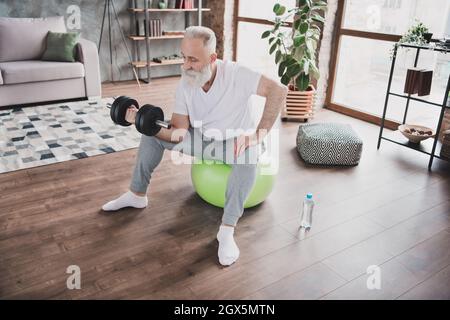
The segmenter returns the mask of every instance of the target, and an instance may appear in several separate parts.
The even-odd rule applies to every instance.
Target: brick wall
[[[223,58],[227,60],[233,60],[233,42],[234,36],[233,38],[234,32],[234,0],[224,0],[225,5],[224,28],[224,35]]]
[[[205,18],[204,25],[208,26],[215,32],[217,40],[217,53],[219,58],[222,59],[232,60],[233,54],[233,32],[234,24],[233,26],[234,0],[207,0],[207,6],[211,9],[211,13]]]
[[[441,128],[441,132],[439,137],[441,141],[443,140],[443,136],[442,132],[450,129],[450,109],[447,108],[445,113],[444,116]],[[450,105],[449,103],[448,105]]]
[[[330,60],[333,43],[333,34],[335,26],[335,21],[338,3],[338,0],[328,0],[328,9],[325,16],[325,21],[318,60],[319,64],[320,77],[317,86],[316,108],[322,108],[324,104],[328,85]]]

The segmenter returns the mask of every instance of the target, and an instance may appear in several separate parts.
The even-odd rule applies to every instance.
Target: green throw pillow
[[[57,33],[49,31],[47,35],[47,44],[46,49],[42,57],[42,60],[51,61],[71,62],[75,62],[74,49],[77,43],[79,38],[79,34],[74,32],[64,33]]]

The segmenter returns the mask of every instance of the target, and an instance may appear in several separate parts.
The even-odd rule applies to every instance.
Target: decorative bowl
[[[415,143],[417,144],[421,142],[422,141],[435,136],[435,131],[432,129],[424,126],[403,124],[398,127],[398,129],[411,143]]]

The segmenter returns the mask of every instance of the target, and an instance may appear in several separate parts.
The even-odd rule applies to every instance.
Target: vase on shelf
[[[159,0],[158,4],[158,8],[161,9],[167,9],[168,5],[168,1],[166,0]]]
[[[424,40],[425,38],[426,43],[430,43],[432,38],[433,33],[424,33],[423,36]]]

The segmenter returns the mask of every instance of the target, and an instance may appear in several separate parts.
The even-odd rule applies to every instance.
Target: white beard
[[[186,81],[187,83],[193,87],[201,87],[212,78],[212,71],[211,64],[207,64],[206,66],[199,71],[189,70],[185,70],[182,65],[181,67],[182,79]]]

